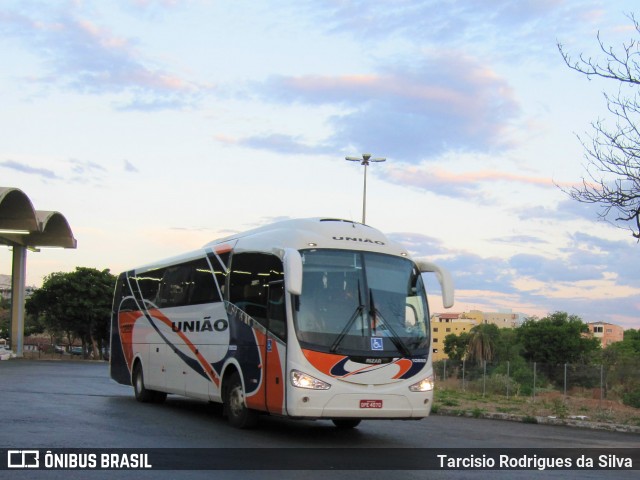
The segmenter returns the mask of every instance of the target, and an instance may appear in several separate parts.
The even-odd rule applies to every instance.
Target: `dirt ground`
[[[434,409],[444,408],[455,413],[479,416],[483,413],[503,413],[517,415],[524,417],[547,417],[563,419],[575,419],[593,422],[635,426],[640,426],[640,409],[627,406],[616,400],[604,398],[600,389],[577,389],[567,392],[566,398],[563,392],[551,391],[537,392],[535,396],[519,396],[485,395],[475,392],[464,392],[460,390],[459,382],[450,383],[446,381],[436,385],[436,393],[434,403]]]

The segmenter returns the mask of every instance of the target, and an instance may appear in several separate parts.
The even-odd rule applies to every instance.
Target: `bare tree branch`
[[[594,133],[586,139],[579,137],[585,150],[586,166],[586,178],[582,178],[582,185],[563,190],[572,198],[580,202],[600,205],[600,218],[610,221],[618,226],[631,229],[632,236],[640,241],[640,98],[638,92],[629,95],[626,87],[640,85],[640,42],[634,39],[622,44],[620,50],[605,46],[598,32],[597,40],[604,59],[596,60],[581,54],[575,61],[559,42],[558,47],[564,61],[569,68],[585,75],[589,78],[595,77],[618,81],[620,85],[616,94],[612,95],[604,93],[605,100],[613,121],[608,123],[600,119],[591,123]],[[640,34],[640,24],[632,13],[629,18],[633,23],[636,33]]]

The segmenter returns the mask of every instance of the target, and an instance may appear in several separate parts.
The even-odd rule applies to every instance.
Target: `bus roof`
[[[365,224],[341,219],[317,217],[313,218],[284,220],[218,239],[206,244],[201,249],[142,266],[134,270],[143,271],[167,266],[203,256],[205,249],[211,249],[218,253],[223,253],[232,250],[236,252],[249,251],[283,254],[285,248],[292,248],[298,250],[313,248],[319,248],[353,250],[361,250],[408,257],[408,253],[405,247],[398,243],[390,240],[380,231]]]
[[[307,218],[286,220],[267,225],[216,240],[204,246],[215,250],[227,245],[237,251],[270,251],[274,249],[291,248],[298,250],[313,248],[346,249],[364,250],[397,255],[408,256],[406,249],[398,243],[390,240],[379,230],[364,224],[347,220],[331,218]]]

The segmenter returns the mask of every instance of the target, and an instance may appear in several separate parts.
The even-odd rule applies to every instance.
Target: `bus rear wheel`
[[[332,421],[337,428],[340,429],[351,429],[356,427],[360,424],[361,420],[359,419],[333,419]]]
[[[134,366],[133,379],[133,384],[135,397],[137,401],[144,403],[162,403],[166,398],[166,393],[148,389],[144,386],[144,376],[142,367],[140,361]]]
[[[230,424],[236,428],[247,429],[255,427],[258,421],[258,416],[257,412],[246,407],[244,392],[239,374],[235,371],[227,381],[228,383],[224,390],[224,409]]]

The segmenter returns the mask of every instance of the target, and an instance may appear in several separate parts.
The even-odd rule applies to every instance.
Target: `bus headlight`
[[[434,379],[432,375],[414,384],[409,387],[409,390],[413,392],[423,392],[432,391],[434,388]]]
[[[297,370],[291,370],[290,377],[292,385],[301,388],[319,390],[325,390],[330,389],[331,385],[316,378],[304,373]]]

